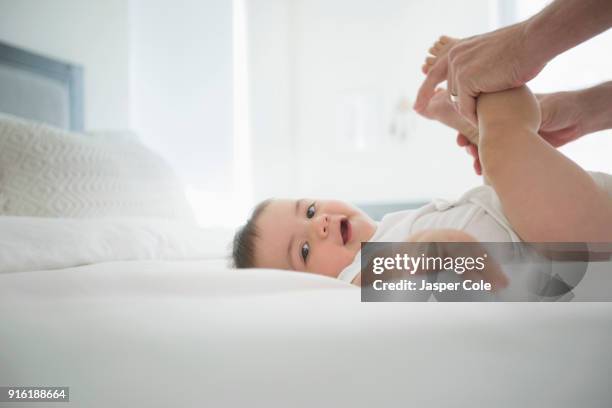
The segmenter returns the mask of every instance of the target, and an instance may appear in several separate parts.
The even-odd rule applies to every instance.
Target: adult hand
[[[580,105],[577,92],[559,92],[557,93],[536,95],[540,103],[542,111],[542,121],[539,134],[554,147],[559,147],[567,143],[577,139],[588,132],[583,120],[585,111],[585,107]]]
[[[438,59],[429,71],[418,92],[415,108],[418,111],[426,107],[433,94],[437,85],[445,80],[449,81],[447,87],[451,94],[457,95],[457,108],[460,114],[477,127],[475,100],[479,94],[485,92],[495,92],[520,86],[537,75],[546,63],[539,60],[537,55],[529,55],[524,23],[520,23],[496,31],[461,40],[450,49],[447,57]]]
[[[457,144],[461,147],[464,147],[467,153],[472,157],[474,170],[477,175],[482,175],[482,167],[479,159],[478,146],[474,144],[472,144],[466,136],[460,133],[458,133],[456,140]]]

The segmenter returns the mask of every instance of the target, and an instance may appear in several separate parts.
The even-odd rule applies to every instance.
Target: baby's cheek
[[[339,250],[332,251],[327,251],[319,256],[316,263],[312,262],[313,272],[319,274],[332,277],[337,277],[343,269],[347,267],[353,260],[354,256],[351,256],[350,252]]]
[[[343,250],[339,252],[336,258],[335,271],[335,275],[333,276],[338,276],[342,270],[349,266],[353,261],[356,255],[356,251],[352,251],[347,248],[343,248]]]

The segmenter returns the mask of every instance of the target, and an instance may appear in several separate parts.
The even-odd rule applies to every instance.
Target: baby
[[[378,224],[355,206],[338,201],[301,199],[297,200],[276,199],[264,201],[257,206],[248,222],[237,233],[234,239],[233,258],[236,268],[261,267],[310,272],[339,278],[356,284],[360,284],[360,251],[362,242],[515,242],[521,240],[535,242],[612,242],[612,176],[601,174],[589,174],[546,143],[537,134],[540,124],[540,110],[537,101],[526,87],[480,96],[477,105],[479,125],[477,130],[455,111],[445,90],[438,91],[422,115],[438,120],[456,129],[478,146],[485,177],[490,184],[470,190],[458,200],[451,202],[437,200],[417,210],[409,210],[388,214]],[[442,36],[430,51],[435,56],[427,58],[424,71],[439,58],[444,57],[455,40]],[[499,276],[492,286],[504,287],[507,282]]]

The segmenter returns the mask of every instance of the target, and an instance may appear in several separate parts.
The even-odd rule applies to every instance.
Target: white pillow
[[[67,132],[50,126],[21,119],[10,115],[0,114],[0,215],[51,217],[75,217],[88,218],[125,216],[156,217],[170,219],[193,220],[193,214],[175,174],[163,159],[140,143],[133,137],[113,137],[107,133],[105,137]]]
[[[135,260],[193,260],[216,259],[227,263],[233,233],[232,229],[212,228],[200,228],[191,223],[153,218],[133,218],[119,217],[99,219],[92,219],[25,217],[1,216],[0,221],[0,273],[65,268],[104,262]]]

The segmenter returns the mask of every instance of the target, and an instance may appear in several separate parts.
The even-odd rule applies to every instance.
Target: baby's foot
[[[456,130],[460,133],[466,136],[471,143],[477,145],[478,143],[478,129],[475,127],[455,110],[453,104],[450,100],[447,90],[438,87],[435,92],[429,103],[424,110],[419,113],[430,119],[436,120]]]
[[[428,51],[431,56],[426,57],[425,62],[422,67],[423,74],[427,74],[438,58],[442,58],[446,56],[448,52],[459,40],[451,37],[445,36],[441,36]]]
[[[478,144],[478,130],[473,126],[458,113],[456,111],[452,103],[446,90],[438,88],[426,108],[420,113],[427,118],[437,120],[458,131],[466,136],[471,143]],[[441,36],[429,50],[430,56],[427,57],[422,67],[422,70],[426,75],[438,59],[446,57],[449,51],[459,40],[448,36]]]

